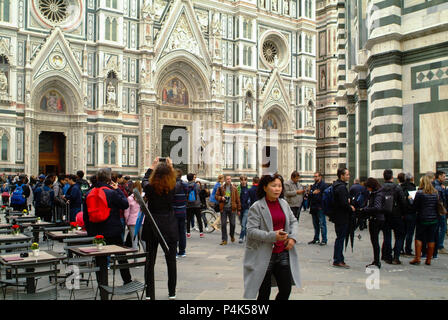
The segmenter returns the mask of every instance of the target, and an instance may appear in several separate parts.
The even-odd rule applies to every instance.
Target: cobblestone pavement
[[[306,211],[301,213],[299,227],[300,232],[298,248],[303,289],[293,288],[290,300],[342,299],[347,300],[384,299],[388,300],[399,299],[446,299],[448,295],[448,255],[440,254],[438,259],[434,260],[431,266],[427,266],[423,263],[419,266],[409,265],[410,257],[401,257],[403,265],[389,265],[384,262],[379,272],[379,288],[367,289],[366,280],[374,275],[366,272],[366,265],[372,261],[373,254],[367,230],[357,231],[356,236],[361,235],[361,239],[355,238],[354,251],[349,247],[344,253],[346,263],[352,268],[348,269],[339,269],[332,267],[333,246],[335,238],[334,225],[327,221],[328,235],[328,244],[324,246],[306,244],[313,238],[314,233],[310,214]],[[187,240],[187,256],[178,260],[177,300],[243,300],[243,272],[242,263],[244,252],[244,244],[239,244],[238,240],[225,246],[220,246],[221,234],[216,231],[201,239],[198,232],[192,232],[192,238]],[[167,271],[163,251],[159,248],[156,266],[156,300],[168,300],[167,281]],[[86,288],[84,284],[76,292],[76,300],[89,300],[93,299],[96,280],[93,288]],[[132,269],[133,279],[143,281],[144,268]],[[58,299],[69,299],[69,291],[66,289],[60,289]],[[39,280],[38,288],[49,287],[48,278]],[[126,297],[117,296],[113,299],[136,299],[135,295]],[[55,251],[63,251],[61,244],[55,244]],[[278,290],[274,288],[271,295],[272,300]],[[117,283],[121,284],[121,278],[118,273]],[[108,276],[112,282],[112,270]],[[42,249],[47,248],[44,242]],[[375,283],[368,280],[369,285]]]

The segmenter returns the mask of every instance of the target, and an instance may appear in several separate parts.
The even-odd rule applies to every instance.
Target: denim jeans
[[[399,259],[400,255],[401,248],[403,247],[403,243],[406,235],[405,225],[404,220],[400,217],[388,217],[385,222],[384,229],[384,238],[382,248],[382,256],[383,260],[392,260],[392,258]],[[395,242],[393,250],[393,258],[392,255],[392,229],[394,232]]]
[[[446,235],[447,229],[447,220],[446,215],[442,216],[439,216],[439,228],[437,245],[437,249],[441,249],[444,248],[444,240]]]
[[[235,224],[236,212],[232,212],[231,208],[224,208],[222,213],[221,211],[221,225],[222,237],[222,241],[227,241],[228,238],[227,233],[227,219],[229,219],[230,227],[230,235],[233,239],[235,231]]]
[[[314,236],[314,241],[319,241],[319,236],[321,233],[322,237],[322,242],[328,243],[327,242],[327,234],[326,217],[323,210],[322,209],[318,210],[313,209],[311,212],[312,216],[314,231],[315,231]]]
[[[336,239],[335,242],[334,250],[333,263],[337,264],[340,263],[344,263],[343,248],[344,250],[344,242],[348,231],[349,225],[347,224],[335,224]]]
[[[248,213],[249,209],[246,209],[242,211],[240,217],[241,226],[240,239],[244,239],[246,235],[246,229]]]

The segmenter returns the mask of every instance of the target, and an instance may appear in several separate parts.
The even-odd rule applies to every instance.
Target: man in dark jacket
[[[436,243],[434,255],[434,258],[437,258],[438,253],[447,254],[448,252],[444,247],[444,241],[447,229],[447,220],[446,215],[438,215],[438,222],[436,236]],[[442,202],[445,208],[447,208],[447,200],[445,197],[445,193],[444,184],[446,177],[445,172],[441,171],[437,171],[435,174],[435,180],[433,181],[433,185],[438,192],[438,195]]]
[[[349,230],[349,225],[352,214],[355,210],[354,206],[350,205],[349,192],[347,188],[347,184],[350,178],[349,170],[346,168],[340,168],[337,172],[338,180],[333,185],[334,200],[332,219],[331,219],[335,226],[336,237],[334,249],[333,264],[336,267],[349,268],[349,266],[345,264],[343,255],[344,241]]]
[[[24,209],[28,209],[27,204],[27,200],[28,198],[31,194],[31,189],[26,183],[26,175],[21,174],[18,178],[17,184],[11,186],[11,194],[10,203],[13,208],[14,211],[23,211]],[[18,189],[15,196],[14,192],[15,192],[18,187]]]
[[[243,243],[246,236],[246,228],[248,212],[250,207],[250,200],[249,189],[247,185],[247,180],[248,180],[247,176],[241,174],[240,179],[240,184],[237,189],[240,197],[241,207],[241,212],[239,216],[241,225],[241,230],[239,240],[239,244]]]
[[[76,181],[78,179],[76,175],[68,175],[67,178],[67,182],[70,186],[68,190],[67,189],[66,199],[70,206],[70,222],[75,222],[76,220],[76,216],[81,210],[83,198],[82,193],[80,186]]]
[[[179,237],[177,257],[185,257],[186,255],[186,210],[188,191],[188,187],[187,183],[183,182],[181,178],[182,176],[182,172],[180,169],[176,169],[177,176],[176,181],[175,194],[173,203],[173,207],[174,211],[178,224]]]
[[[416,187],[413,181],[413,176],[409,173],[400,173],[397,177],[404,194],[407,202],[407,206],[405,210],[404,218],[406,234],[405,236],[405,240],[401,249],[401,254],[408,256],[413,256],[412,247],[413,239],[416,226],[416,212],[409,197],[409,191],[416,191]]]
[[[123,241],[121,235],[123,231],[123,226],[120,219],[120,210],[124,210],[128,208],[129,204],[127,199],[118,187],[117,183],[111,182],[111,173],[110,169],[99,169],[97,175],[97,183],[96,188],[105,187],[104,191],[106,195],[107,205],[110,209],[109,217],[105,221],[97,223],[90,222],[89,217],[89,209],[87,205],[87,199],[92,190],[87,193],[83,208],[83,219],[88,236],[92,237],[98,235],[103,235],[105,239],[106,245],[116,245],[123,246]],[[132,281],[131,275],[129,269],[120,269],[121,276],[124,284],[126,284]],[[122,264],[127,263],[126,259],[118,262]],[[97,273],[97,279],[101,279],[100,278]]]
[[[328,186],[328,184],[324,182],[322,174],[319,172],[314,172],[314,179],[315,183],[311,187],[309,191],[310,211],[312,218],[314,230],[314,237],[312,241],[308,242],[308,244],[314,244],[327,245],[327,236],[326,217],[323,210],[322,196],[324,191]],[[319,236],[321,232],[322,240],[319,244]]]
[[[198,185],[195,181],[195,174],[190,173],[187,175],[188,185],[187,211],[187,238],[191,238],[190,227],[191,229],[191,221],[196,217],[199,226],[200,236],[202,238],[204,237],[202,220],[201,215],[201,206],[200,193],[200,189]]]
[[[252,185],[250,189],[249,190],[250,206],[252,206],[257,200],[258,202],[257,193],[258,184],[260,180],[261,179],[257,176],[254,176],[252,180]]]
[[[383,186],[383,191],[387,193],[393,194],[393,201],[394,203],[392,213],[388,214],[387,211],[385,215],[384,238],[382,248],[382,260],[389,264],[401,264],[401,261],[399,260],[401,248],[402,248],[406,233],[405,229],[404,216],[407,206],[406,198],[401,187],[393,182],[393,171],[387,168],[383,173],[383,177],[385,182]],[[392,255],[392,229],[394,232],[395,242],[393,250],[393,258]]]

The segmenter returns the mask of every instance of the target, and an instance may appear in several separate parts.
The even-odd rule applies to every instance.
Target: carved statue
[[[247,121],[250,122],[252,121],[252,107],[249,101],[247,99],[245,106],[245,116]]]
[[[105,101],[109,104],[115,104],[116,102],[116,91],[114,86],[110,81],[107,87],[107,101]]]
[[[213,30],[213,34],[216,36],[219,36],[221,33],[221,23],[219,15],[216,11],[213,16],[213,22],[212,26]]]
[[[2,71],[0,71],[0,93],[7,93],[8,87],[8,80],[4,72]]]

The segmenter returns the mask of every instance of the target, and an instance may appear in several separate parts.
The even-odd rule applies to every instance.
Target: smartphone
[[[159,160],[159,162],[166,162],[166,158],[164,157],[160,157]]]
[[[285,235],[288,234],[284,231],[280,231],[279,234],[281,235]]]

